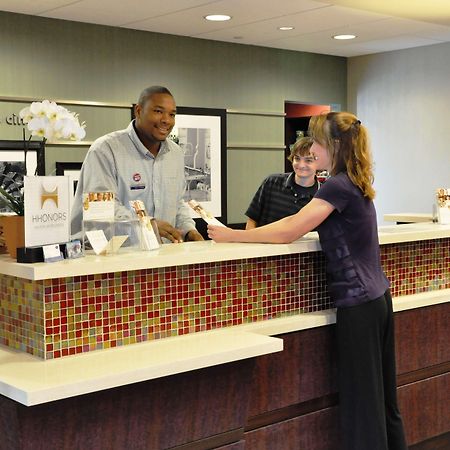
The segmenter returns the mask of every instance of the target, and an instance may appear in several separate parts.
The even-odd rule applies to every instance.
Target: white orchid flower
[[[30,110],[30,108],[29,106],[24,108],[19,112],[19,117],[21,118],[24,123],[28,123],[33,117],[33,115]]]
[[[80,125],[78,125],[74,130],[70,138],[72,140],[77,141],[81,141],[86,136],[86,132],[84,126]]]
[[[58,105],[54,102],[49,102],[45,100],[44,99],[43,105],[45,102],[45,107],[46,115],[50,121],[55,120],[59,117],[60,114]]]
[[[45,131],[49,125],[49,121],[47,117],[43,117],[39,116],[32,119],[28,122],[28,128],[32,133],[33,136],[36,136],[45,137]]]
[[[28,128],[31,132],[32,136],[36,136],[41,138],[45,138],[47,140],[51,142],[56,139],[56,134],[51,122],[46,116],[41,118],[35,118],[31,120],[28,124]]]
[[[64,107],[58,105],[54,102],[47,100],[40,102],[34,102],[28,107],[20,111],[20,116],[27,125],[29,131],[31,131],[32,136],[37,136],[45,139],[51,142],[61,139],[82,140],[86,135],[84,123],[80,125],[78,118],[78,114],[69,111]]]
[[[71,132],[73,126],[73,122],[66,116],[62,116],[55,121],[54,125],[54,129],[60,134],[62,139],[67,139]]]
[[[79,129],[81,128],[77,120],[75,120],[73,116],[69,116],[59,120],[55,124],[55,130],[60,134],[63,139],[76,140],[80,140],[79,136],[83,134]],[[84,137],[85,133],[81,138]]]
[[[44,102],[32,102],[30,106],[30,111],[34,118],[39,118],[46,117],[46,105],[44,105]]]

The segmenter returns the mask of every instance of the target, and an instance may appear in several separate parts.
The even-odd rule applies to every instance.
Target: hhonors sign
[[[70,240],[70,178],[62,176],[26,176],[24,179],[25,203],[25,247],[39,246],[56,243],[64,243]]]

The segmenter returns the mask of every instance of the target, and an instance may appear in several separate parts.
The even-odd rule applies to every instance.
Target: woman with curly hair
[[[345,112],[331,112],[311,118],[309,132],[314,141],[310,153],[316,158],[318,169],[327,169],[331,176],[308,205],[295,214],[268,225],[250,230],[234,230],[224,227],[208,226],[208,235],[217,242],[252,242],[285,243],[292,242],[312,230],[317,229],[322,249],[327,259],[328,288],[337,310],[336,326],[339,378],[339,411],[342,448],[346,450],[407,450],[401,416],[397,407],[394,329],[392,303],[388,281],[381,267],[376,215],[373,201],[374,197],[372,163],[367,130],[353,114]]]

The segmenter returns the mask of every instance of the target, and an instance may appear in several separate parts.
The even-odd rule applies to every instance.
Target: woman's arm
[[[307,205],[294,215],[282,219],[278,221],[258,228],[243,230],[235,230],[228,228],[208,225],[208,234],[210,238],[217,242],[251,242],[274,243],[289,243],[299,238],[308,232],[313,230],[329,216],[334,211],[334,206],[324,200],[314,198]]]
[[[247,230],[256,228],[257,227],[257,223],[253,219],[249,218],[247,220],[245,229]]]

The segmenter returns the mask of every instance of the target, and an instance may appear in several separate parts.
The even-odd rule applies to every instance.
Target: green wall
[[[162,84],[171,89],[179,106],[211,107],[250,112],[283,113],[285,100],[309,103],[346,105],[346,91],[347,63],[345,58],[190,38],[0,12],[0,96],[79,100],[83,101],[133,103],[142,89],[153,84]],[[229,113],[227,117],[228,133],[227,169],[228,223],[245,222],[244,212],[257,186],[267,174],[284,171],[284,119],[281,115],[239,114]],[[81,119],[87,122],[88,140],[93,140],[107,129],[124,128],[128,121],[128,112],[124,109],[106,112],[104,108],[89,109],[84,117],[79,107],[69,106],[70,110],[80,112]],[[87,148],[53,147],[46,153],[46,166],[48,173],[54,170],[54,161],[73,161],[81,158]]]

